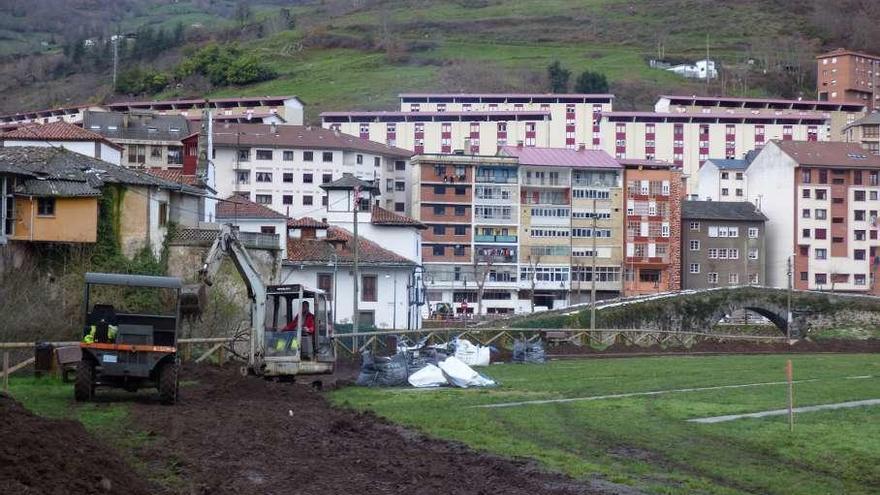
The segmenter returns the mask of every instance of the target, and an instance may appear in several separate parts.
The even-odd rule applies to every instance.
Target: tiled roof
[[[413,153],[408,150],[391,146],[321,127],[292,125],[250,124],[218,124],[213,127],[214,139],[214,146],[236,146],[240,145],[316,149],[332,149],[357,151],[401,158],[409,158]]]
[[[24,195],[42,197],[84,197],[101,196],[100,188],[94,187],[87,182],[59,180],[28,179],[16,186],[15,192]]]
[[[498,153],[502,156],[512,156],[518,158],[520,165],[573,167],[592,168],[610,168],[617,169],[621,168],[620,163],[604,151],[600,150],[585,149],[547,148],[508,146],[502,146]]]
[[[858,126],[867,124],[870,125],[875,125],[880,124],[880,112],[873,112],[860,119],[854,121],[846,125],[845,129]]]
[[[242,195],[233,195],[217,203],[215,215],[217,219],[259,219],[274,220],[285,219],[288,217],[266,206],[254,202]]]
[[[718,169],[725,170],[745,170],[748,166],[750,162],[744,159],[723,159],[711,158],[706,161],[710,162],[715,165]]]
[[[371,211],[371,223],[375,225],[388,226],[409,226],[421,229],[427,229],[427,226],[420,222],[407,216],[396,213],[378,206],[374,205]]]
[[[189,123],[183,115],[162,115],[154,112],[136,111],[127,113],[123,112],[101,112],[85,111],[83,118],[83,127],[90,132],[93,131],[109,139],[141,140],[156,141],[180,141],[190,134]]]
[[[880,168],[880,156],[875,155],[864,149],[857,143],[830,142],[788,141],[778,140],[771,141],[800,165],[854,168]]]
[[[342,177],[334,181],[320,185],[319,187],[326,190],[343,189],[350,189],[361,188],[361,190],[371,190],[375,192],[379,192],[379,189],[374,182],[360,179],[352,175],[347,174]]]
[[[305,228],[326,229],[330,228],[328,224],[315,219],[310,217],[302,217],[298,219],[288,219],[287,224],[287,228]]]
[[[0,172],[21,176],[28,183],[28,179],[43,181],[60,181],[65,183],[52,186],[40,185],[24,186],[20,192],[26,194],[25,187],[32,187],[31,191],[40,191],[48,195],[60,195],[70,191],[76,195],[85,195],[89,192],[87,188],[95,189],[95,194],[100,194],[100,189],[107,183],[140,186],[150,186],[179,191],[189,194],[202,195],[203,191],[193,187],[169,181],[144,172],[122,167],[61,148],[37,146],[17,146],[13,147],[0,148]],[[80,185],[65,184],[66,182],[76,182]]]
[[[755,205],[749,202],[694,201],[682,201],[682,219],[689,219],[718,220],[741,221],[751,221],[762,222],[767,220],[766,216],[756,209]]]
[[[182,171],[178,170],[154,168],[150,168],[145,171],[154,176],[167,180],[178,183],[196,187],[200,187],[198,179],[196,175],[183,174]]]
[[[111,103],[105,106],[112,108],[141,107],[151,105],[195,105],[199,107],[207,102],[209,106],[213,107],[219,104],[238,104],[257,103],[265,101],[280,101],[294,99],[298,100],[298,96],[290,95],[288,96],[264,96],[242,97],[206,98],[181,99],[173,100],[158,100],[136,101],[130,101]]]
[[[679,166],[669,162],[658,160],[639,159],[631,158],[623,158],[618,160],[621,165],[625,167],[639,167],[662,168],[680,168]]]
[[[32,124],[18,127],[0,135],[0,140],[9,139],[28,141],[96,141],[105,143],[114,148],[121,149],[121,147],[107,140],[104,136],[73,124],[61,121],[43,124]]]
[[[353,263],[353,234],[346,230],[335,226],[329,226],[326,239],[300,239],[288,238],[287,251],[287,261],[291,262],[324,264],[338,260],[339,264],[347,265]],[[414,262],[395,253],[381,247],[377,244],[361,236],[358,241],[359,259],[359,265],[392,265],[415,266]],[[337,242],[330,242],[331,239],[338,241],[338,248],[333,247]]]

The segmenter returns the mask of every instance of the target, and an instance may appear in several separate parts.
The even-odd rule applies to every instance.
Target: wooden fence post
[[[8,394],[9,386],[9,351],[4,351],[3,356],[3,363],[4,385],[4,393]]]

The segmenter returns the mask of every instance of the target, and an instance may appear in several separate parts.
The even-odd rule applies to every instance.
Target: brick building
[[[682,289],[694,289],[746,285],[764,284],[764,224],[767,218],[750,202],[684,201],[682,205]]]
[[[626,210],[624,238],[625,261],[622,293],[627,296],[672,291],[681,289],[680,271],[681,203],[683,196],[683,181],[681,170],[665,161],[619,160],[624,167],[624,202]]]
[[[817,56],[817,87],[818,99],[823,101],[853,103],[866,106],[871,110],[877,107],[877,103],[880,96],[875,90],[878,79],[877,73],[880,68],[880,57],[860,52],[843,49],[838,49]]]

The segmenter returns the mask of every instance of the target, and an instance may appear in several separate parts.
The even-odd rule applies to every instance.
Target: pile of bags
[[[546,357],[543,344],[540,340],[531,342],[526,340],[516,340],[514,343],[512,362],[522,363],[541,364],[546,363]]]
[[[452,386],[462,388],[496,386],[495,382],[474,370],[471,366],[483,366],[489,364],[489,347],[475,346],[465,339],[456,339],[451,346],[425,346],[423,342],[418,345],[410,347],[399,345],[397,354],[389,357],[376,357],[369,353],[364,353],[361,371],[356,383],[362,386],[378,386],[389,387],[410,385],[417,388]],[[451,355],[447,354],[452,349]]]

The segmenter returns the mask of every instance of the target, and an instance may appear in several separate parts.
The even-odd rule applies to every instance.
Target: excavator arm
[[[207,254],[198,275],[199,284],[194,287],[187,287],[182,295],[181,308],[188,314],[200,314],[204,308],[204,298],[199,295],[207,287],[211,286],[224,258],[229,257],[245,285],[250,303],[250,344],[249,367],[259,371],[264,353],[266,302],[266,287],[254,262],[241,242],[235,235],[231,225],[226,224],[222,227]]]

